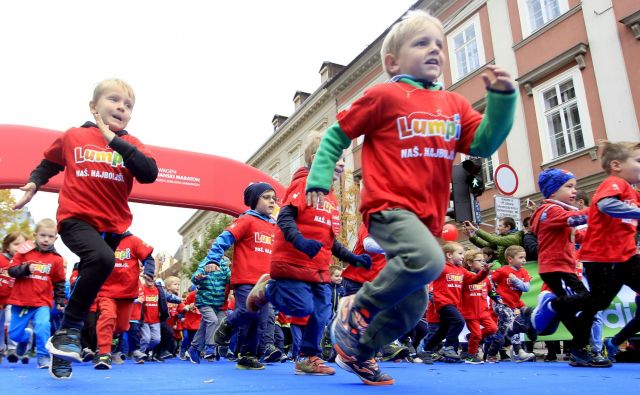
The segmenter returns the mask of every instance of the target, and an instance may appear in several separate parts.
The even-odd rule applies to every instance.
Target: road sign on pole
[[[500,164],[496,169],[494,175],[494,181],[497,188],[501,194],[506,195],[513,195],[517,191],[518,185],[518,178],[517,174],[514,169],[510,166],[506,164]]]

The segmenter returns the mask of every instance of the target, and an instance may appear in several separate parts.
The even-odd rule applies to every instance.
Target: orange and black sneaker
[[[248,295],[246,301],[246,307],[249,312],[255,313],[268,303],[266,296],[266,288],[267,284],[270,279],[270,274],[263,274],[258,280]]]
[[[295,373],[301,375],[335,375],[335,369],[331,367],[325,365],[325,361],[320,358],[316,356],[311,356],[307,357],[302,357],[296,362],[295,369]]]
[[[336,363],[343,369],[353,373],[359,377],[365,384],[375,386],[390,385],[394,384],[394,379],[381,371],[376,361],[372,358],[365,361],[357,361],[359,360],[348,361],[344,360],[340,354],[336,358]]]
[[[350,361],[355,360],[359,350],[359,341],[361,336],[368,327],[368,320],[370,317],[369,313],[365,310],[354,308],[355,295],[345,297],[341,298],[337,310],[337,314],[332,323],[330,329],[330,333],[334,349],[338,354],[342,356],[343,361]]]

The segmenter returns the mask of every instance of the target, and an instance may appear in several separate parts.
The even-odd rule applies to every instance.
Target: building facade
[[[561,166],[577,175],[578,187],[592,193],[604,177],[597,155],[597,142],[603,139],[614,141],[638,141],[640,137],[638,122],[640,115],[640,8],[639,2],[623,0],[426,0],[416,2],[411,8],[426,10],[443,21],[448,64],[440,80],[446,89],[463,94],[479,112],[484,110],[486,92],[481,75],[491,63],[507,68],[518,83],[519,96],[513,128],[507,140],[493,156],[482,163],[487,190],[479,199],[484,223],[494,218],[493,196],[498,194],[493,181],[493,172],[499,164],[508,164],[515,170],[519,181],[515,196],[520,197],[523,205],[527,198],[537,201],[541,198],[537,185],[537,176],[542,169]],[[325,62],[320,69],[320,86],[312,93],[296,92],[294,96],[295,111],[290,116],[274,115],[274,133],[246,162],[287,185],[294,170],[302,164],[302,145],[305,136],[312,130],[323,130],[334,122],[339,111],[345,109],[369,87],[386,80],[379,52],[386,30],[346,66]],[[184,257],[188,257],[190,245],[212,220],[214,214],[198,211],[179,231],[183,236]],[[361,138],[353,142],[346,156],[347,167],[357,183],[361,172]],[[528,214],[523,206],[522,217]]]

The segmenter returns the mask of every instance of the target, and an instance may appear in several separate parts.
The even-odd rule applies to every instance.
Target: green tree
[[[4,238],[7,233],[14,231],[22,231],[30,235],[34,232],[30,225],[28,212],[25,210],[13,210],[12,208],[15,203],[15,200],[8,189],[0,189],[0,240]]]
[[[195,271],[200,263],[206,256],[208,252],[208,241],[216,239],[233,221],[233,217],[226,215],[220,215],[215,223],[210,226],[206,231],[203,238],[205,240],[202,244],[196,241],[193,242],[193,253],[190,264],[185,267],[185,274],[191,276]],[[230,260],[233,253],[233,246],[224,253]]]

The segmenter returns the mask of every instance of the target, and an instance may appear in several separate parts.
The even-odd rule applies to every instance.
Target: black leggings
[[[435,334],[429,339],[425,345],[425,350],[433,350],[444,338],[445,342],[445,347],[447,346],[456,347],[459,334],[461,333],[465,325],[465,321],[459,310],[453,305],[445,305],[438,311],[440,319],[440,324]]]
[[[60,328],[72,328],[81,329],[85,318],[99,290],[114,268],[115,262],[114,252],[123,235],[110,233],[101,233],[86,222],[73,218],[65,220],[60,223],[60,234],[63,242],[70,250],[80,258],[78,269],[78,278],[71,292]]]
[[[558,272],[540,273],[541,278],[557,297],[551,303],[552,308],[556,311],[562,322],[572,334],[573,338],[573,347],[578,348],[583,348],[589,343],[594,316],[598,310],[593,310],[593,301],[591,295],[587,289],[574,273]],[[567,293],[568,288],[572,293]]]
[[[593,310],[598,311],[608,308],[610,304],[623,286],[626,285],[637,293],[640,293],[640,255],[635,255],[626,262],[618,263],[584,262],[586,276],[589,284],[591,296],[593,300]]]

